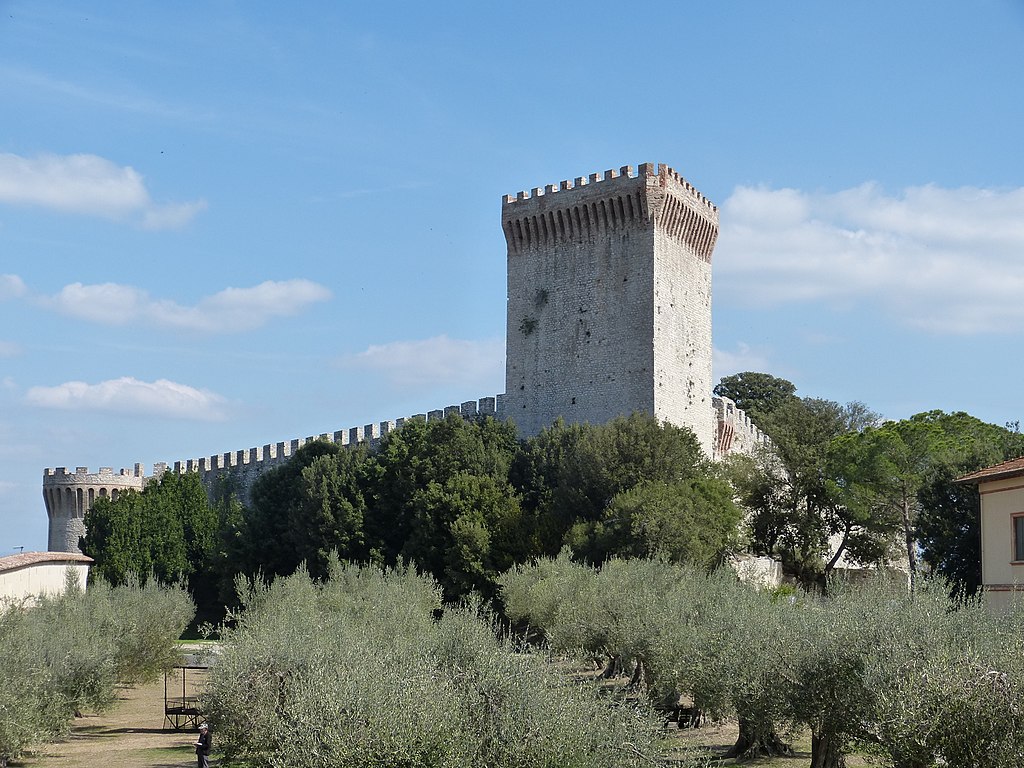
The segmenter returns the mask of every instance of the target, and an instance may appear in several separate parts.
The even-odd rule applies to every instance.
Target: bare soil
[[[666,752],[669,757],[687,750],[697,748],[704,751],[715,759],[712,765],[724,767],[733,766],[749,766],[753,768],[807,768],[810,764],[810,734],[806,732],[797,734],[791,739],[784,739],[793,746],[793,756],[755,759],[744,761],[723,757],[737,741],[739,731],[738,724],[733,719],[720,722],[709,722],[699,728],[678,729],[672,724],[666,731]],[[859,755],[846,755],[847,768],[866,768],[877,764]]]
[[[174,730],[166,727],[164,715],[164,683],[162,678],[153,683],[133,688],[123,688],[118,691],[119,700],[110,711],[102,714],[88,714],[74,720],[70,734],[65,740],[43,746],[33,755],[10,765],[28,768],[173,768],[196,765],[193,743],[198,733],[194,730]]]

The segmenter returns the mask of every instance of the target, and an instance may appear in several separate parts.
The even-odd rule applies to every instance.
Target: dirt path
[[[70,735],[66,740],[44,746],[34,756],[14,765],[20,765],[26,768],[150,768],[183,768],[196,765],[193,743],[197,734],[193,731],[164,730],[163,701],[164,684],[162,680],[138,688],[120,689],[120,701],[107,713],[76,718]]]

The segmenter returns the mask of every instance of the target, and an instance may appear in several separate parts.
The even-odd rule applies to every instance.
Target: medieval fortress
[[[486,416],[514,420],[522,437],[534,435],[560,417],[571,423],[602,423],[637,410],[693,430],[706,453],[713,458],[751,450],[766,439],[732,401],[712,397],[711,262],[719,225],[717,208],[671,167],[646,163],[635,168],[628,166],[503,197],[501,219],[507,246],[506,393],[450,406],[408,418],[444,419],[453,413],[468,419]],[[95,499],[141,489],[147,481],[168,472],[197,472],[209,492],[226,479],[244,501],[256,477],[288,460],[305,443],[321,439],[348,446],[368,441],[373,446],[408,419],[398,419],[196,459],[155,464],[149,477],[140,463],[116,473],[110,468],[45,469],[43,477],[43,494],[49,520],[48,550],[75,552],[85,531],[83,519]]]

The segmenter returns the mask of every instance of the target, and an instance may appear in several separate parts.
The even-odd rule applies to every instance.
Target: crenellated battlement
[[[87,467],[76,467],[74,472],[69,472],[66,467],[48,468],[44,469],[44,485],[48,482],[52,484],[60,483],[63,479],[72,482],[104,482],[116,477],[126,478],[136,478],[144,476],[144,464],[136,463],[132,469],[121,468],[115,475],[112,467],[99,467],[96,473],[91,473]]]
[[[515,195],[503,195],[503,207],[542,197],[548,197],[557,193],[585,188],[589,191],[594,191],[597,185],[601,185],[598,191],[603,194],[617,191],[616,187],[624,186],[623,182],[630,179],[638,179],[648,183],[654,182],[663,186],[673,182],[681,188],[686,194],[706,207],[710,213],[717,214],[717,207],[678,172],[666,164],[645,163],[638,165],[636,171],[632,165],[621,166],[619,170],[609,169],[603,172],[577,177],[573,180],[562,180],[558,185],[550,184],[543,187],[536,187],[529,191],[520,191]],[[615,182],[618,179],[618,184],[604,184],[604,182]]]
[[[487,417],[497,417],[501,395],[493,397],[486,397],[402,418],[357,426],[313,436],[266,444],[262,446],[215,454],[207,457],[176,461],[170,464],[163,462],[155,463],[153,476],[158,477],[169,470],[179,474],[197,471],[204,479],[207,474],[255,467],[260,472],[286,462],[305,445],[317,441],[332,443],[345,447],[366,444],[372,448],[377,446],[384,437],[400,428],[408,421],[419,419],[430,421],[441,420],[452,414],[468,419]]]
[[[322,441],[347,447],[363,444],[375,447],[389,434],[402,427],[406,422],[418,419],[429,421],[442,420],[452,414],[468,419],[499,416],[503,395],[468,401],[408,417],[351,427],[347,429],[192,459],[154,463],[152,475],[146,477],[143,463],[136,463],[132,469],[122,469],[117,473],[110,467],[102,467],[94,474],[86,467],[76,467],[73,472],[64,467],[46,468],[43,474],[43,495],[50,521],[48,549],[55,551],[77,551],[80,537],[85,534],[84,518],[97,498],[116,498],[125,491],[141,491],[149,481],[157,480],[169,471],[179,474],[196,472],[211,497],[225,481],[243,501],[247,501],[252,485],[261,474],[288,461],[307,443]]]
[[[723,397],[712,397],[712,403],[716,414],[717,430],[714,458],[719,459],[731,454],[751,454],[757,446],[766,446],[771,444],[770,438],[755,425],[746,412],[738,408],[733,400]]]
[[[637,167],[627,166],[581,177],[503,197],[502,226],[510,253],[517,253],[558,246],[565,243],[592,241],[603,234],[624,229],[654,227],[685,246],[703,260],[709,262],[718,236],[718,209],[702,193],[670,166],[645,163]]]
[[[52,551],[77,551],[80,537],[85,534],[84,517],[98,498],[115,499],[124,492],[141,490],[145,484],[144,466],[137,462],[132,469],[121,468],[116,474],[112,467],[100,467],[97,472],[90,472],[88,467],[76,467],[73,472],[64,467],[44,469],[42,492],[49,520],[48,549]]]

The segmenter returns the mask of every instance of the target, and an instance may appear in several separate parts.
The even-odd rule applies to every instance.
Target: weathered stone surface
[[[523,435],[534,435],[559,417],[569,422],[601,423],[636,410],[693,430],[709,456],[713,453],[716,429],[711,401],[711,257],[718,231],[718,209],[671,168],[647,163],[634,170],[629,166],[569,182],[504,197],[501,222],[508,246],[505,414],[514,419]]]

